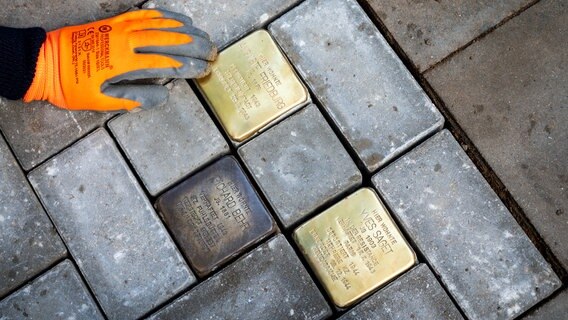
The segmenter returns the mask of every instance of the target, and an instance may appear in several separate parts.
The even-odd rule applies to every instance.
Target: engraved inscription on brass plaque
[[[294,71],[267,31],[261,30],[255,32],[226,49],[219,54],[218,58],[212,65],[212,71],[210,75],[198,80],[198,84],[219,120],[231,139],[237,142],[241,142],[260,131],[270,123],[308,102],[309,98],[307,90]]]
[[[347,307],[356,302],[390,280],[412,267],[416,262],[416,255],[401,234],[373,189],[363,188],[354,193],[301,226],[294,232],[293,237],[315,273],[336,305],[341,308]]]
[[[252,244],[275,231],[276,225],[234,157],[229,156],[222,159],[200,172],[186,180],[160,197],[157,202],[157,209],[179,244],[182,251],[198,275],[205,276]]]

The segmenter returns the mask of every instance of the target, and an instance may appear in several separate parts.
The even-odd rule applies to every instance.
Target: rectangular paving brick
[[[269,29],[339,129],[369,171],[376,170],[427,136],[440,129],[444,119],[355,0],[308,0],[283,16],[270,25]]]
[[[103,129],[99,129],[30,173],[29,178],[76,262],[107,316],[112,319],[124,319],[137,318],[189,286],[195,279],[128,167],[108,133]]]
[[[208,33],[215,44],[221,48],[223,48],[252,31],[261,27],[274,18],[287,10],[302,0],[238,0],[219,2],[204,0],[187,1],[183,0],[151,0],[144,5],[145,8],[160,8],[185,14],[191,17],[195,25]]]
[[[450,54],[490,29],[506,18],[532,2],[532,0],[508,0],[494,1],[472,0],[444,1],[387,0],[367,0],[374,11],[404,51],[420,71],[424,71]]]
[[[109,113],[101,113],[81,111],[69,111],[57,108],[46,102],[23,103],[22,101],[12,101],[0,97],[0,128],[14,152],[17,159],[25,170],[31,169],[71,144],[97,127],[101,126],[115,114]]]
[[[57,1],[47,0],[36,0],[32,1],[24,0],[0,0],[0,20],[3,26],[23,28],[26,27],[42,27],[47,30],[51,30],[69,25],[85,23],[112,16],[126,11],[140,2],[139,0],[94,0],[90,1],[78,0],[61,0]]]
[[[50,266],[66,255],[66,249],[52,224],[30,186],[3,138],[0,135],[0,298],[26,281]]]
[[[157,209],[179,244],[182,251],[197,274],[203,276],[211,272],[254,243],[275,231],[277,226],[243,171],[234,157],[230,156],[222,159],[209,166],[162,195],[157,202]]]
[[[361,174],[345,149],[315,105],[312,104],[259,136],[243,146],[238,151],[246,165],[259,185],[283,225],[287,228],[302,220],[327,203],[359,185],[362,179]]]
[[[469,319],[513,319],[549,295],[561,285],[560,281],[474,165],[448,131],[443,131],[374,176],[373,182],[414,242]]]
[[[29,319],[104,319],[76,269],[69,260],[65,260],[42,275],[29,284],[15,292],[0,302],[0,319],[4,320]]]
[[[401,320],[410,319],[439,320],[464,319],[426,264],[420,264],[397,279],[389,285],[371,296],[366,300],[343,315],[340,319],[345,320],[374,319],[384,319]]]
[[[568,171],[567,167],[568,151],[568,83],[566,39],[568,32],[568,7],[564,1],[543,1],[538,3],[425,75],[444,102],[453,116],[512,195],[563,266],[568,270]]]
[[[323,319],[331,316],[331,310],[284,236],[278,235],[233,264],[224,269],[218,274],[201,284],[153,315],[149,319],[179,319],[183,318],[200,319],[274,319]]]
[[[139,175],[147,190],[153,195],[157,194],[221,155],[229,152],[229,148],[225,140],[191,89],[186,80],[181,79],[168,84],[170,91],[168,103],[163,106],[141,112],[124,114],[110,121],[109,127],[123,150]]]

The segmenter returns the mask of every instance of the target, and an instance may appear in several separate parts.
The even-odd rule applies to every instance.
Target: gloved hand
[[[190,18],[181,14],[155,9],[128,12],[111,18],[83,25],[66,27],[47,33],[47,38],[40,50],[33,82],[24,97],[24,101],[45,100],[62,108],[74,110],[92,110],[99,111],[130,110],[138,107],[147,108],[163,104],[167,101],[168,90],[162,85],[116,84],[124,80],[135,80],[149,78],[197,78],[207,75],[209,71],[209,62],[216,58],[217,50],[205,32],[192,26],[192,22]]]

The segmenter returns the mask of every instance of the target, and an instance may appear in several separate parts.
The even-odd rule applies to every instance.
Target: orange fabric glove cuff
[[[26,103],[35,100],[47,100],[61,107],[66,108],[66,104],[61,87],[58,67],[58,46],[53,42],[57,41],[59,31],[48,32],[47,35],[46,40],[41,47],[38,56],[34,78],[30,87],[26,93],[23,99]]]

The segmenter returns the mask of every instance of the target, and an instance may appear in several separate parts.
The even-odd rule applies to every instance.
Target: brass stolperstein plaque
[[[318,278],[336,305],[341,308],[348,307],[398,275],[412,267],[416,262],[416,256],[402,235],[376,194],[372,189],[362,188],[296,229],[293,235],[294,239]]]
[[[298,77],[267,31],[261,30],[255,32],[224,50],[219,54],[218,58],[212,65],[211,75],[198,80],[198,84],[220,122],[233,141],[239,142],[243,141],[260,131],[270,123],[308,102],[309,98],[307,90]]]

